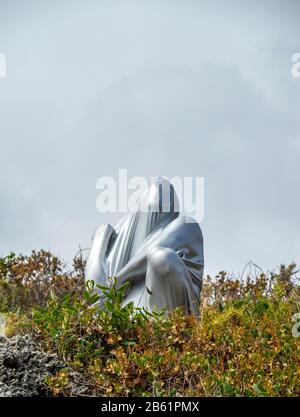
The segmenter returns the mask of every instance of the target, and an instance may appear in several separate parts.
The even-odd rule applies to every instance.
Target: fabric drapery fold
[[[115,228],[109,225],[102,226],[96,231],[86,265],[86,279],[92,279],[100,284],[107,283],[107,276],[116,277],[120,285],[125,282],[129,283],[124,303],[132,301],[135,305],[152,310],[156,308],[174,308],[178,306],[184,306],[186,313],[199,314],[199,300],[202,284],[204,261],[202,233],[199,224],[189,217],[179,215],[179,205],[177,196],[173,187],[166,179],[156,178],[137,202],[135,210],[123,218]]]

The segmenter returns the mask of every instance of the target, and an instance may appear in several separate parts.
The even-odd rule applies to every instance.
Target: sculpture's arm
[[[189,263],[191,267],[199,270],[203,269],[203,239],[199,224],[187,223],[183,217],[171,223],[170,226],[161,230],[146,241],[142,249],[136,253],[117,275],[118,284],[121,285],[126,282],[133,283],[139,278],[145,276],[147,268],[147,256],[153,248],[158,246],[171,248],[177,252],[179,256],[185,258],[185,262]]]
[[[147,253],[143,250],[138,253],[132,258],[130,260],[117,274],[117,280],[118,286],[122,285],[126,282],[132,283],[139,277],[145,276],[147,267]]]
[[[134,282],[139,278],[141,279],[146,276],[147,268],[147,257],[152,248],[158,246],[167,246],[167,240],[163,232],[153,240],[146,241],[144,245],[129,261],[117,274],[117,281],[119,286],[123,285],[126,281],[130,284]]]
[[[87,260],[85,270],[85,280],[94,280],[96,284],[105,285],[107,278],[107,270],[106,266],[105,257],[107,249],[110,239],[114,232],[114,228],[110,224],[106,224],[98,227],[94,234],[90,251]]]

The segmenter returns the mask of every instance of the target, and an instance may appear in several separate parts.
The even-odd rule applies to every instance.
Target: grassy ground
[[[281,266],[276,273],[261,274],[254,279],[235,279],[222,272],[216,278],[206,277],[202,293],[201,320],[186,316],[179,310],[170,313],[152,316],[130,305],[122,307],[121,302],[125,288],[116,289],[112,280],[112,287],[105,289],[107,299],[105,309],[100,311],[93,305],[97,298],[93,293],[92,283],[84,285],[84,265],[81,258],[76,258],[72,269],[66,270],[59,259],[47,252],[39,251],[27,257],[11,255],[0,259],[0,310],[7,318],[6,332],[8,336],[18,333],[31,333],[43,346],[44,350],[57,353],[67,367],[46,381],[53,395],[72,395],[72,375],[74,370],[81,375],[90,395],[126,396],[300,396],[300,340],[296,313],[300,312],[300,292],[295,265]]]

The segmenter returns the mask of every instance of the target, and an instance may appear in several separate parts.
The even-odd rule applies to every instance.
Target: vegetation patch
[[[65,367],[46,377],[44,382],[51,395],[79,395],[73,387],[82,384],[84,395],[126,396],[300,396],[300,342],[297,319],[299,311],[300,290],[295,265],[281,266],[276,273],[261,274],[254,278],[236,279],[223,272],[214,278],[206,277],[203,286],[201,301],[201,317],[185,316],[180,308],[170,313],[151,314],[130,304],[123,306],[122,301],[126,286],[117,289],[115,281],[111,279],[111,287],[101,287],[106,295],[104,308],[99,309],[93,283],[84,284],[84,263],[80,257],[75,258],[72,269],[66,269],[58,258],[48,252],[39,251],[27,257],[11,255],[0,260],[0,309],[6,318],[6,336],[29,334],[48,354],[55,354]],[[74,374],[78,381],[74,385]]]

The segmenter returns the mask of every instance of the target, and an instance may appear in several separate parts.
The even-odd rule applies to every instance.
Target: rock
[[[3,363],[4,367],[9,368],[17,368],[18,366],[18,361],[16,357],[14,356],[6,356],[5,358],[4,356]]]
[[[37,342],[29,335],[18,335],[11,338],[0,336],[0,397],[13,397],[20,396],[24,397],[37,396],[47,396],[51,395],[45,383],[45,379],[49,376],[54,375],[60,370],[64,368],[68,371],[69,382],[67,391],[65,395],[77,396],[88,395],[91,391],[89,382],[80,374],[67,366],[60,360],[56,354],[52,354],[45,352]]]
[[[61,369],[65,367],[64,363],[58,359],[57,355],[46,353],[41,348],[29,335],[23,336],[19,335],[11,338],[0,336],[0,397],[15,396],[43,396],[47,395],[47,388],[44,381],[47,376],[53,375]]]

